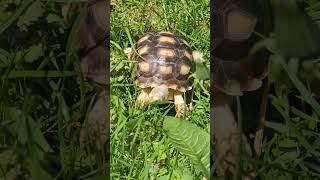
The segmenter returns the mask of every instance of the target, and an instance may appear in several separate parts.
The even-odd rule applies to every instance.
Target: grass
[[[270,58],[268,77],[270,85],[270,89],[267,94],[268,103],[265,126],[265,131],[262,149],[262,154],[259,160],[252,160],[257,166],[257,172],[260,179],[270,179],[274,178],[283,179],[319,179],[320,175],[319,162],[320,153],[319,134],[319,103],[320,95],[318,90],[319,86],[313,79],[320,79],[317,75],[320,71],[319,66],[319,62],[315,56],[315,60],[310,58],[306,59],[284,58],[277,52],[273,52]],[[306,1],[308,12],[319,25],[319,19],[315,16],[320,9],[317,6],[318,2],[310,0]],[[299,67],[297,72],[294,67]],[[273,45],[270,49],[275,49]],[[307,64],[313,68],[308,68]],[[300,66],[296,64],[298,61]]]
[[[194,50],[198,50],[203,52],[208,68],[209,66],[209,2],[205,1],[170,1],[166,0],[158,1],[140,1],[134,0],[126,2],[116,0],[111,2],[112,8],[110,21],[111,27],[111,50],[110,54],[111,74],[111,121],[111,179],[179,179],[189,177],[199,179],[203,176],[190,162],[187,158],[174,149],[168,138],[165,134],[162,126],[165,115],[173,116],[175,112],[172,103],[151,104],[145,110],[135,107],[135,101],[140,91],[134,84],[132,75],[134,64],[128,60],[127,56],[123,53],[123,49],[130,47],[151,28],[155,31],[170,31],[180,35],[187,40]],[[186,119],[206,130],[208,133],[210,125],[209,110],[209,81],[196,81],[194,88],[193,110],[184,117]]]
[[[56,2],[52,1],[1,1],[0,6],[6,17],[1,17],[0,34],[0,73],[1,77],[0,90],[0,179],[10,180],[17,179],[86,179],[91,178],[104,179],[107,173],[106,169],[105,154],[98,149],[91,146],[80,147],[79,138],[82,124],[91,110],[91,105],[99,91],[105,87],[92,82],[84,80],[80,70],[78,51],[75,47],[75,33],[79,27],[72,21],[68,22],[64,21],[60,8],[65,5],[65,1]],[[37,11],[29,11],[37,6]]]
[[[287,66],[281,56],[273,56],[270,63],[281,62],[282,69],[282,81],[278,76],[278,82],[273,81],[271,91],[268,96],[269,102],[270,103],[268,107],[269,117],[265,123],[266,131],[265,137],[262,149],[263,153],[261,159],[258,163],[260,167],[259,172],[260,177],[264,179],[268,179],[272,177],[278,177],[287,179],[291,179],[297,177],[304,179],[306,178],[316,179],[320,177],[320,172],[318,167],[320,154],[320,148],[318,139],[320,135],[319,130],[319,119],[317,102],[319,102],[319,94],[315,93],[314,90],[307,88],[308,81],[303,84],[302,79],[299,75],[292,72]],[[314,60],[315,66],[317,64]],[[274,73],[273,69],[270,71]],[[312,62],[313,60],[308,60]]]
[[[246,136],[249,142],[253,144],[256,137],[255,131],[249,130],[255,128],[252,125],[258,122],[260,117],[256,116],[261,110],[261,99],[267,99],[267,113],[263,113],[265,120],[262,125],[264,128],[264,133],[262,141],[262,155],[258,158],[252,157],[246,154],[243,149],[239,149],[240,156],[236,158],[235,179],[239,179],[249,169],[248,162],[254,165],[254,170],[257,175],[256,179],[320,179],[319,159],[320,155],[319,127],[319,102],[320,98],[319,87],[319,53],[318,57],[299,59],[282,57],[281,51],[274,46],[274,35],[273,33],[268,37],[261,36],[262,39],[269,38],[265,43],[266,47],[272,52],[269,58],[268,79],[265,83],[270,83],[264,88],[267,92],[258,91],[245,93],[245,96],[240,97],[242,105],[240,107],[238,99],[234,101],[234,107],[238,110],[234,114],[238,120],[239,132],[243,132]],[[319,25],[319,2],[312,0],[306,0],[306,8],[314,21]],[[289,49],[293,52],[302,50],[308,45],[295,41],[294,47],[289,42],[285,48]],[[292,39],[285,28],[278,28],[284,31],[283,35],[287,35],[287,37],[282,39]],[[289,27],[294,32],[299,32],[298,28]],[[287,23],[285,18],[280,21],[283,25]],[[284,15],[287,9],[283,8],[280,10]],[[307,27],[302,27],[304,31],[308,32]],[[297,25],[299,22],[291,24],[291,26]],[[295,3],[295,1],[290,1],[290,3]],[[311,34],[305,33],[306,36]],[[259,103],[251,103],[257,102],[257,98]],[[258,110],[254,109],[258,106]]]
[[[61,7],[65,0],[43,1],[35,1],[5,0],[0,2],[1,15],[0,20],[0,133],[0,179],[10,180],[17,179],[103,179],[108,175],[104,152],[92,146],[80,147],[79,139],[82,123],[86,120],[99,92],[106,87],[84,79],[79,68],[78,52],[74,47],[74,33],[78,29],[76,21],[65,22],[61,14]],[[204,52],[207,66],[209,66],[209,1],[140,1],[136,0],[124,1],[112,1],[111,28],[111,107],[110,111],[111,129],[111,179],[201,179],[204,175],[192,165],[187,157],[179,153],[173,146],[163,129],[163,121],[166,115],[173,116],[175,112],[171,103],[152,104],[144,110],[134,107],[139,90],[132,82],[133,63],[129,61],[123,52],[124,48],[132,46],[149,28],[156,31],[169,30],[183,36],[194,49]],[[304,69],[297,74],[284,64],[279,64],[277,60],[272,60],[269,76],[271,82],[268,97],[268,115],[265,124],[265,137],[262,148],[262,157],[258,160],[248,159],[257,164],[257,172],[260,179],[319,179],[320,175],[319,159],[320,155],[319,112],[319,86],[310,76],[319,77],[319,59],[309,60]],[[193,110],[183,118],[208,132],[209,128],[209,82],[196,80],[194,87]],[[313,19],[319,22],[319,1],[309,0],[308,3]],[[24,12],[36,3],[40,9],[29,14]]]

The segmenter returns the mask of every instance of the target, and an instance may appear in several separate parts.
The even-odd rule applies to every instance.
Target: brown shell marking
[[[144,46],[138,50],[138,53],[141,55],[148,53],[149,48],[146,44],[146,46]]]
[[[223,62],[215,64],[215,69],[213,73],[214,75],[213,79],[215,87],[216,88],[221,91],[229,95],[235,96],[239,96],[243,95],[243,91],[253,91],[259,89],[262,85],[262,81],[265,77],[263,74],[259,76],[257,76],[253,73],[253,69],[257,68],[257,66],[250,66],[250,63],[246,62],[239,61],[237,62],[227,61],[223,61]]]
[[[192,57],[192,56],[189,51],[185,50],[184,53],[185,57],[186,56],[191,62],[193,58]]]
[[[182,38],[182,42],[187,46],[190,48],[191,48],[190,44],[186,41],[183,39]]]
[[[150,37],[150,35],[146,34],[148,35],[146,35],[140,39],[139,39],[137,43],[140,44],[145,41],[149,39]]]
[[[172,33],[167,31],[162,31],[157,34],[162,35],[170,35],[174,36],[176,35]]]

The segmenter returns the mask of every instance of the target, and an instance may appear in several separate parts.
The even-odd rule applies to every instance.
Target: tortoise
[[[150,103],[161,100],[173,100],[174,102],[177,117],[181,117],[184,113],[186,109],[186,104],[183,97],[183,93],[192,89],[194,79],[191,74],[195,71],[195,66],[193,62],[198,63],[203,63],[202,53],[198,51],[192,51],[192,49],[188,42],[178,35],[170,32],[163,31],[161,32],[148,32],[141,38],[137,42],[137,53],[133,53],[132,48],[125,49],[125,51],[128,55],[130,60],[135,60],[138,64],[135,73],[136,78],[135,81],[138,87],[141,88],[141,92],[137,99],[137,103],[140,107],[144,107]]]
[[[215,19],[214,23],[213,42],[213,62],[214,66],[212,76],[214,88],[227,94],[233,96],[239,96],[243,95],[243,91],[253,91],[259,89],[262,85],[262,81],[266,76],[266,69],[268,61],[268,54],[267,50],[263,49],[253,53],[250,52],[251,48],[260,38],[253,31],[264,31],[264,26],[257,20],[262,18],[259,13],[261,9],[258,3],[254,3],[247,0],[232,0],[230,1],[224,1],[220,2],[219,7],[215,6],[214,14],[213,15]]]
[[[238,137],[237,132],[237,116],[234,116],[238,110],[235,101],[237,95],[241,101],[242,117],[246,117],[243,121],[244,126],[243,131],[242,144],[245,148],[243,152],[250,156],[255,156],[259,153],[256,149],[251,149],[250,142],[246,135],[249,131],[249,127],[258,125],[257,117],[260,115],[260,106],[256,106],[261,103],[263,82],[267,75],[267,68],[269,56],[268,50],[263,48],[256,48],[253,52],[252,48],[261,39],[255,32],[262,34],[268,34],[269,29],[268,24],[264,21],[265,11],[259,1],[243,0],[223,0],[214,6],[212,13],[214,30],[213,35],[212,47],[213,67],[211,75],[213,89],[211,94],[213,99],[211,109],[214,119],[211,130],[212,158],[215,163],[215,171],[218,176],[228,179],[235,175],[235,166],[238,156],[237,141]],[[241,175],[243,179],[254,179],[257,174],[250,163],[244,170],[245,174]]]
[[[108,64],[106,60],[109,50],[108,46],[109,40],[109,29],[106,11],[108,12],[110,7],[105,0],[89,0],[85,7],[86,11],[85,18],[81,19],[79,29],[76,33],[76,38],[79,49],[79,55],[81,58],[81,69],[85,78],[93,81],[100,85],[95,87],[95,90],[98,95],[93,106],[88,114],[87,119],[82,124],[79,141],[81,147],[92,145],[92,140],[96,148],[100,150],[103,149],[107,155],[111,149],[108,148],[110,140],[109,135],[109,118],[104,118],[109,116],[108,112],[106,108],[109,91]],[[62,7],[62,12],[64,17],[67,22],[73,22],[73,16],[78,14],[84,4],[79,2],[72,2]],[[105,155],[108,161],[109,156]]]

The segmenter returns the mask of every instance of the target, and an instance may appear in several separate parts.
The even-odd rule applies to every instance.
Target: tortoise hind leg
[[[141,108],[145,107],[150,101],[149,94],[151,90],[150,88],[144,88],[139,95],[136,102],[137,106]]]
[[[176,117],[182,117],[185,113],[186,109],[187,111],[186,104],[183,97],[181,92],[175,92],[174,97],[174,103],[176,111]]]

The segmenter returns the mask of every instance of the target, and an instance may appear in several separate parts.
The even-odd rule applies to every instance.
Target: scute
[[[137,78],[136,81],[137,85],[142,88],[152,87],[156,87],[165,84],[171,89],[177,90],[183,92],[190,90],[193,82],[193,78],[191,76],[194,70],[192,66],[192,53],[190,45],[186,41],[180,37],[172,33],[168,32],[159,32],[161,33],[147,32],[143,37],[138,40],[138,45],[137,49],[139,54],[134,58],[138,62],[138,66],[135,73]]]

